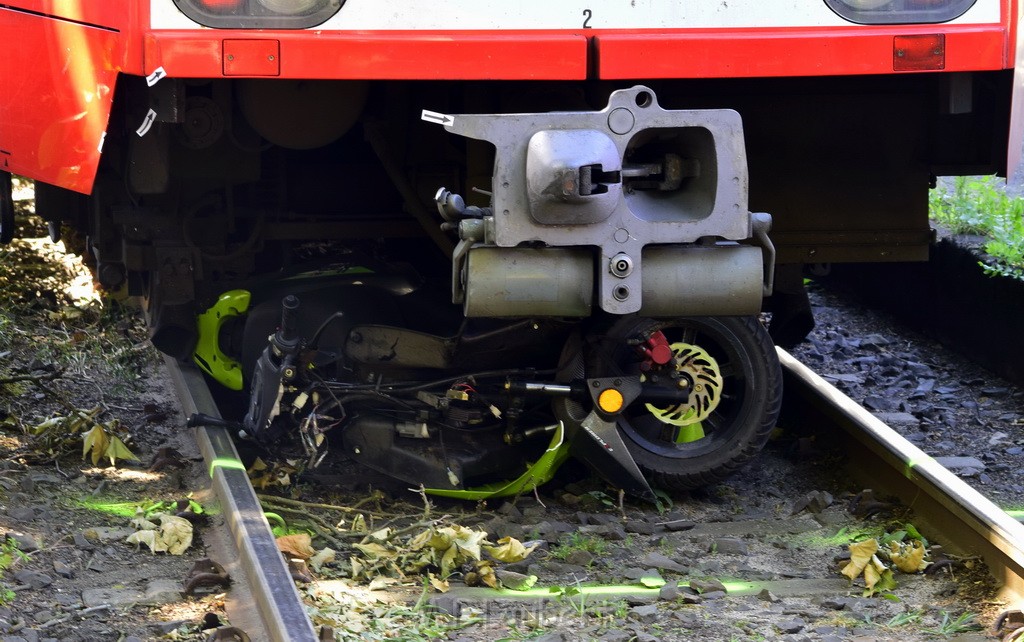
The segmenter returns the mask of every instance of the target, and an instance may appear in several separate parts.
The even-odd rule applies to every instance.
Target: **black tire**
[[[706,436],[688,443],[674,443],[666,434],[666,425],[657,419],[642,402],[635,402],[619,416],[618,425],[626,445],[639,467],[654,486],[674,490],[688,490],[719,482],[730,476],[760,452],[771,434],[780,410],[782,394],[782,376],[777,354],[768,333],[755,317],[694,317],[663,320],[625,318],[614,324],[587,358],[587,376],[594,377],[628,374],[639,366],[634,348],[625,339],[661,330],[670,341],[700,346],[716,360],[723,377],[722,400],[702,423]]]

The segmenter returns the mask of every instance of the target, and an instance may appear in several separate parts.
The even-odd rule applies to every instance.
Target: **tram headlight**
[[[207,27],[235,29],[302,29],[318,26],[335,14],[343,6],[344,0],[173,0],[174,4],[187,16],[197,23]]]
[[[930,24],[947,22],[962,15],[975,4],[976,0],[824,0],[826,5],[845,20],[861,24]]]

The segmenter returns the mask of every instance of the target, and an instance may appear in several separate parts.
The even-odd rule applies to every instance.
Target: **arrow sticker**
[[[447,126],[454,123],[454,118],[453,116],[424,109],[421,115],[421,119],[425,121],[440,124]]]
[[[139,137],[144,136],[151,128],[156,118],[157,114],[153,109],[149,109],[142,123],[136,132]]]
[[[158,81],[165,77],[166,77],[166,72],[162,66],[154,70],[146,79],[147,85],[150,87],[154,86]]]

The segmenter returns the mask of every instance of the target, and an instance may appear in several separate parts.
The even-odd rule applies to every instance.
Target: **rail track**
[[[848,471],[854,477],[863,472],[866,485],[880,495],[894,496],[913,511],[915,523],[924,531],[941,532],[945,550],[960,556],[982,559],[999,587],[998,600],[1008,612],[1024,606],[1024,526],[816,374],[780,349],[784,369],[786,396],[781,421],[791,424],[814,424],[818,435],[829,435],[837,448],[859,464]],[[254,639],[300,641],[321,639],[310,621],[288,569],[276,547],[275,540],[236,451],[225,428],[197,428],[197,437],[230,533],[230,549],[220,553],[234,559],[233,574],[239,581],[233,591],[252,597],[236,598],[232,622]],[[167,361],[186,415],[196,412],[219,416],[214,402],[197,369]],[[454,593],[463,600],[481,600],[500,596],[490,589],[465,589]],[[617,596],[650,596],[651,589],[624,589]],[[758,591],[757,583],[729,588],[739,594]],[[510,599],[530,599],[514,593]]]

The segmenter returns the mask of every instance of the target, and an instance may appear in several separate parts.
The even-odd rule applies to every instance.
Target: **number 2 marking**
[[[583,28],[591,28],[589,24],[593,14],[592,10],[588,9],[584,9],[582,13],[585,17],[583,24]]]

